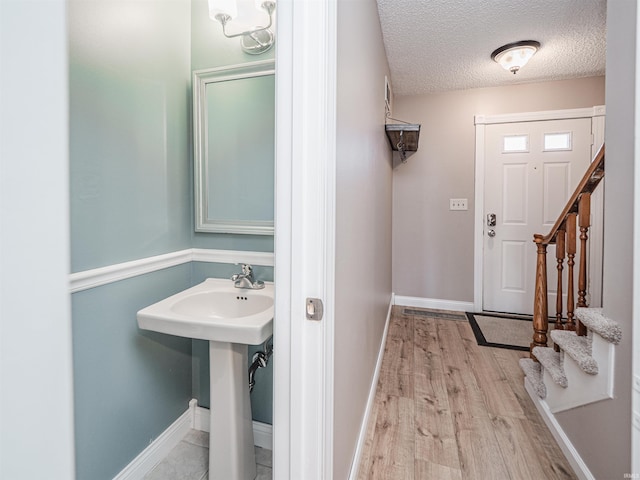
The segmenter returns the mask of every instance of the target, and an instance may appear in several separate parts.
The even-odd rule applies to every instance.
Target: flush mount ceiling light
[[[498,63],[505,69],[515,74],[527,63],[540,47],[540,43],[532,40],[527,40],[508,44],[497,49],[491,54],[491,58]]]
[[[275,1],[271,0],[255,0],[255,6],[259,11],[265,10],[269,17],[269,24],[263,27],[259,26],[234,34],[228,34],[226,29],[229,22],[238,16],[238,12],[236,0],[208,0],[209,11],[209,15],[211,19],[219,21],[222,26],[223,34],[228,38],[242,37],[241,42],[241,47],[243,51],[249,54],[256,55],[261,54],[269,50],[273,45],[275,41],[274,35],[270,28],[273,22],[273,14],[275,10]]]

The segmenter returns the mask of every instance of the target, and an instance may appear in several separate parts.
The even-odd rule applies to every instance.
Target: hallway
[[[405,307],[394,306],[374,405],[369,421],[366,444],[362,457],[358,478],[363,480],[424,479],[452,480],[466,478],[499,480],[575,479],[575,475],[525,390],[523,384],[523,374],[518,365],[518,359],[528,354],[524,352],[478,346],[464,314],[460,314],[459,320],[452,319],[451,312],[433,312],[433,316],[403,314]]]

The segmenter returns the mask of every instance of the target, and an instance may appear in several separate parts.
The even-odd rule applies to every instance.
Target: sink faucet
[[[255,289],[260,289],[264,288],[264,282],[260,281],[257,281],[254,279],[252,266],[248,264],[242,264],[242,273],[232,275],[231,280],[234,281],[234,285],[236,288]]]

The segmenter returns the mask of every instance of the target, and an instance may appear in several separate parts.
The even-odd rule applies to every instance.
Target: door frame
[[[484,215],[485,151],[485,133],[487,125],[508,123],[587,118],[592,118],[592,141],[591,154],[592,160],[598,148],[604,141],[605,107],[601,105],[588,108],[543,111],[493,115],[475,115],[474,122],[476,128],[475,149],[475,209],[474,232],[474,311],[483,312],[483,299],[484,287],[483,280],[484,268],[483,259]],[[602,292],[602,263],[603,245],[602,241],[603,231],[602,217],[603,209],[603,196],[601,192],[593,201],[592,210],[593,220],[591,230],[591,251],[595,253],[590,255],[589,262],[590,290],[595,298],[601,298]],[[532,245],[532,256],[535,251]]]
[[[276,353],[274,357],[273,448],[273,479],[292,480],[303,478],[331,479],[333,474],[333,398],[334,376],[333,359],[334,335],[335,247],[336,124],[337,6],[335,0],[316,0],[312,2],[283,0],[278,2],[276,69],[276,128],[275,257],[274,280],[276,285],[274,331]],[[305,319],[306,301],[310,297],[322,299],[324,306],[324,318],[319,321]]]

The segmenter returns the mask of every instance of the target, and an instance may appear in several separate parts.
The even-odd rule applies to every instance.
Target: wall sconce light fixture
[[[249,54],[256,55],[261,54],[269,50],[273,45],[275,41],[275,37],[273,33],[270,29],[273,23],[273,14],[275,10],[275,0],[255,0],[255,5],[257,9],[266,11],[269,17],[268,25],[264,26],[257,26],[251,29],[232,34],[227,33],[227,26],[230,21],[237,17],[238,12],[236,0],[208,0],[209,11],[209,15],[211,19],[219,21],[222,26],[223,34],[228,38],[242,37],[241,42],[241,47],[243,51]]]
[[[491,54],[491,58],[498,63],[505,69],[515,74],[527,63],[540,47],[540,43],[532,40],[527,40],[508,44],[497,49]]]

